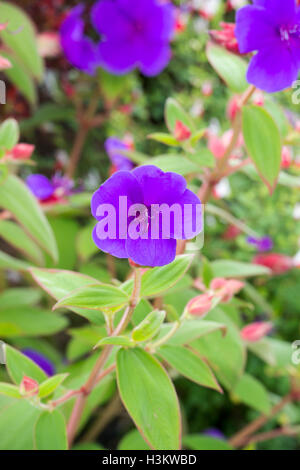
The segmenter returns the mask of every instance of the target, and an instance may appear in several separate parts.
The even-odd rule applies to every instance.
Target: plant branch
[[[103,377],[103,373],[101,374],[103,368],[114,346],[112,345],[106,345],[103,349],[87,381],[81,389],[81,393],[77,399],[67,426],[67,431],[69,446],[71,446],[75,437],[76,433],[86,402],[88,396],[94,387]],[[141,285],[141,271],[139,267],[134,270],[134,284],[132,293],[129,304],[120,322],[114,331],[111,336],[119,336],[126,328],[130,321],[135,308],[139,300]]]
[[[288,394],[280,400],[280,402],[275,405],[272,409],[268,415],[262,415],[255,420],[249,424],[230,439],[229,442],[233,447],[241,447],[245,445],[249,440],[250,436],[253,434],[263,426],[273,417],[281,411],[284,406],[292,401],[293,399],[291,394]]]

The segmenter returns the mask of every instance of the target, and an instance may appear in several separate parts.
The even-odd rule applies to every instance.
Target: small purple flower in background
[[[225,438],[224,434],[219,430],[216,428],[210,428],[206,430],[202,433],[205,434],[207,436],[217,439],[219,439],[224,440]]]
[[[166,66],[169,62],[171,57],[171,49],[169,44],[175,30],[175,9],[169,1],[155,0],[99,0],[92,8],[91,16],[93,25],[101,38],[97,45],[84,35],[84,24],[81,18],[84,6],[80,5],[73,9],[61,28],[61,44],[67,58],[74,66],[87,73],[94,74],[96,67],[102,67],[113,74],[120,75],[125,74],[137,67],[144,75],[151,76],[158,75]]]
[[[32,174],[26,179],[26,183],[29,188],[34,195],[41,201],[47,200],[48,199],[53,195],[54,191],[54,187],[52,183],[46,176],[39,174]]]
[[[35,363],[49,376],[51,376],[55,374],[55,367],[54,365],[49,359],[39,352],[35,350],[31,349],[25,349],[21,351],[25,356],[32,360]]]
[[[89,74],[94,74],[95,70],[99,63],[99,59],[96,44],[90,39],[84,35],[84,23],[81,17],[84,10],[84,4],[80,4],[73,9],[70,14],[61,26],[60,37],[61,46],[69,62],[80,70]]]
[[[267,237],[258,238],[249,236],[248,238],[247,236],[247,243],[255,247],[259,252],[263,252],[270,251],[273,247],[273,242],[271,238],[266,236]]]
[[[249,53],[254,51],[258,51],[256,55],[251,60],[247,75],[248,82],[265,91],[270,93],[280,91],[290,87],[295,80],[297,80],[300,67],[300,9],[296,4],[296,0],[254,0],[254,5],[246,6],[242,8],[237,12],[235,33],[239,44],[239,49],[241,53]]]
[[[28,176],[26,180],[26,184],[37,199],[41,202],[59,202],[63,197],[68,196],[72,194],[72,189],[74,185],[73,181],[66,177],[60,176],[59,174],[55,174],[51,180],[45,176],[41,174],[33,174]]]
[[[201,222],[197,225],[198,215],[201,210],[201,204],[199,198],[187,188],[186,180],[182,176],[172,172],[165,173],[155,166],[148,165],[139,167],[132,171],[119,171],[114,174],[94,193],[91,203],[92,214],[98,222],[93,232],[93,239],[98,248],[103,251],[119,258],[128,258],[138,265],[151,267],[167,265],[175,259],[177,239],[187,239],[197,235],[202,229]],[[168,227],[168,236],[164,235],[165,226],[160,216],[156,218],[157,213],[153,215],[152,208],[155,204],[161,207],[163,203],[168,210],[174,205],[181,210],[178,219],[172,219]],[[107,232],[107,238],[99,237],[99,232],[107,223],[107,216],[103,214],[102,209],[107,213],[109,205],[114,211],[114,233]],[[132,220],[139,222],[140,230],[136,238],[130,235],[130,228]],[[134,219],[133,215],[129,210],[136,205],[142,205],[146,210],[138,209],[139,217]],[[120,208],[120,198],[126,199],[126,208]],[[155,217],[158,222],[158,227],[153,228],[152,219]],[[190,226],[196,233],[191,236]],[[186,206],[192,210],[186,214]],[[128,226],[128,213],[131,217]],[[125,215],[125,224],[121,219]],[[189,224],[186,229],[186,220]],[[150,216],[148,210],[151,206]]]
[[[109,137],[105,142],[104,146],[107,153],[113,166],[112,171],[126,170],[130,171],[134,166],[133,162],[126,157],[122,152],[126,152],[133,147],[125,141],[120,139],[116,137]]]

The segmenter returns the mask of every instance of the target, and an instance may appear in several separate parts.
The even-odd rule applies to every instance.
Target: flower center
[[[281,40],[289,45],[290,45],[290,40],[293,39],[300,39],[300,24],[296,24],[292,26],[282,26],[279,31]]]

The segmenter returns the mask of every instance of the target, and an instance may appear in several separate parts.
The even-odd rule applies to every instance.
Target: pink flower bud
[[[292,162],[292,156],[291,151],[288,146],[283,146],[281,156],[281,168],[286,169],[290,167]]]
[[[208,97],[212,95],[213,93],[213,87],[211,82],[209,81],[207,81],[203,83],[202,88],[202,94],[206,97]]]
[[[238,42],[235,36],[235,24],[233,23],[229,23],[221,22],[220,25],[222,29],[220,30],[211,30],[210,33],[211,38],[218,44],[222,46],[228,50],[237,54],[240,54],[239,49]]]
[[[273,326],[271,322],[255,322],[246,326],[242,329],[240,333],[241,337],[244,341],[253,342],[259,341],[260,340],[265,336],[272,330]]]
[[[0,70],[5,70],[12,67],[12,65],[10,61],[4,57],[0,55]]]
[[[230,301],[236,293],[237,293],[244,287],[244,283],[240,281],[232,279],[233,280],[227,280],[223,278],[216,278],[210,283],[210,288],[215,291],[215,293],[219,298],[220,296],[221,302],[222,302],[226,303]]]
[[[174,135],[175,139],[179,142],[188,140],[191,136],[191,132],[189,128],[180,121],[178,119],[175,124]]]
[[[236,116],[236,115],[240,108],[240,96],[238,95],[234,95],[229,101],[227,107],[227,111],[226,113],[228,118],[233,122]]]
[[[202,294],[190,300],[186,307],[188,312],[192,315],[199,316],[203,316],[211,310],[212,306],[212,298],[214,297],[208,294]]]
[[[39,34],[37,38],[38,48],[39,54],[40,52],[41,57],[46,58],[54,58],[60,55],[61,50],[59,36],[56,32],[45,32],[40,34]]]
[[[269,254],[260,254],[255,256],[252,261],[255,264],[261,265],[266,267],[270,269],[273,274],[282,274],[292,269],[293,265],[293,258],[277,253],[271,253]]]
[[[29,397],[37,395],[39,391],[39,384],[33,379],[29,377],[25,376],[24,376],[21,382],[20,387],[20,393],[25,396]]]
[[[9,152],[9,156],[13,159],[20,159],[24,160],[30,158],[35,148],[35,146],[30,144],[23,143],[19,143]]]

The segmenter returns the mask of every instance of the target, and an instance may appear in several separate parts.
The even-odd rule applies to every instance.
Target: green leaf
[[[215,308],[205,317],[209,321],[215,321],[227,326],[227,333],[225,337],[221,336],[220,332],[217,331],[193,341],[190,345],[191,348],[199,353],[201,357],[205,358],[213,369],[218,379],[227,389],[231,389],[238,382],[244,371],[246,354],[244,345],[240,337],[240,333],[236,326],[228,316],[219,308]]]
[[[229,277],[240,278],[258,276],[268,275],[272,272],[268,268],[263,266],[254,264],[236,261],[226,260],[217,260],[210,263],[212,269],[215,277],[223,277],[227,278]]]
[[[27,306],[20,308],[21,307],[16,307],[5,309],[0,309],[0,337],[34,336],[51,335],[65,329],[69,322],[62,316],[34,307]],[[5,325],[11,324],[14,328],[12,332],[5,333]],[[4,324],[4,331],[1,329]]]
[[[35,428],[35,446],[37,450],[68,450],[66,427],[65,419],[61,412],[57,410],[55,410],[51,412],[47,411],[43,412],[37,421]]]
[[[220,330],[223,336],[226,334],[227,329],[226,325],[219,323],[211,321],[201,320],[185,320],[173,336],[168,340],[167,344],[174,345],[178,345],[178,346],[188,344],[197,339],[201,337]],[[170,330],[172,328],[172,324],[163,324],[159,337],[159,339],[166,335]]]
[[[187,156],[188,159],[198,166],[198,170],[199,172],[199,168],[203,168],[205,167],[210,168],[214,168],[215,166],[215,158],[211,151],[210,150],[205,148],[201,148],[200,150],[196,150],[195,153],[188,153]]]
[[[281,138],[279,130],[276,124],[268,112],[261,107],[251,105],[243,108],[243,134],[247,150],[257,169],[262,179],[268,187],[271,193],[276,185],[281,165]]]
[[[209,366],[196,354],[190,350],[184,347],[165,345],[160,347],[157,352],[160,357],[181,374],[190,380],[195,382],[200,385],[216,390],[222,393],[222,390],[216,380]]]
[[[44,398],[49,395],[50,395],[61,385],[68,375],[69,374],[57,374],[45,380],[39,387],[39,396],[40,398]]]
[[[89,276],[70,271],[63,270],[49,269],[31,268],[29,271],[37,283],[51,296],[58,300],[63,298],[78,288],[97,283],[97,281]],[[78,314],[99,325],[103,325],[103,317],[99,315],[99,313],[93,310],[77,309],[71,309]]]
[[[0,293],[0,311],[11,308],[29,306],[34,305],[40,301],[42,292],[36,288],[23,287],[25,288],[11,288],[4,291]]]
[[[155,296],[160,293],[167,290],[176,284],[179,280],[185,273],[188,269],[193,259],[193,255],[183,255],[177,256],[174,261],[168,265],[161,267],[150,269],[142,276],[141,293],[141,297],[151,297]]]
[[[147,316],[132,332],[132,339],[135,341],[140,342],[148,340],[152,338],[159,330],[164,320],[166,315],[165,311],[154,310],[154,311],[147,315]]]
[[[44,250],[50,254],[54,261],[57,261],[57,248],[53,233],[45,216],[37,201],[25,184],[20,179],[13,175],[9,175],[0,186],[0,206],[12,213],[19,222],[24,228]]]
[[[21,253],[27,258],[36,264],[43,264],[44,260],[42,253],[34,242],[26,233],[20,226],[13,222],[8,220],[0,220],[0,230],[1,236],[5,241],[13,246]]]
[[[125,347],[129,347],[134,345],[134,342],[129,338],[125,336],[113,336],[109,337],[106,337],[102,339],[96,344],[94,348],[96,348],[105,345],[116,345]]]
[[[232,391],[234,398],[235,396],[242,402],[260,412],[265,414],[269,414],[272,406],[266,389],[259,381],[250,375],[245,373],[240,379],[236,386],[235,386]]]
[[[1,124],[0,129],[0,150],[2,150],[6,151],[10,150],[18,143],[19,139],[19,128],[18,124],[16,120],[11,118],[6,120]]]
[[[150,165],[148,164],[154,165],[161,169],[162,171],[167,172],[172,171],[184,176],[187,175],[199,172],[199,164],[194,162],[187,158],[181,155],[170,155],[166,154],[166,155],[157,156],[152,158],[145,163],[145,165]]]
[[[17,386],[7,383],[2,383],[4,382],[0,383],[0,395],[3,395],[14,398],[22,398],[22,396],[19,391],[19,389]]]
[[[224,440],[211,437],[202,435],[195,434],[191,434],[184,437],[183,442],[185,447],[192,450],[233,450],[233,448]]]
[[[19,8],[5,2],[1,2],[0,7],[0,11],[1,21],[4,23],[8,22],[8,27],[0,33],[3,43],[11,49],[22,61],[26,67],[36,78],[41,79],[44,71],[43,62],[39,54],[36,39],[36,32],[33,24],[27,15]]]
[[[43,382],[47,377],[45,373],[30,359],[24,355],[20,352],[8,345],[6,345],[6,367],[9,374],[11,378],[15,384],[20,385],[21,382],[24,376],[27,376],[39,382]]]
[[[125,450],[151,450],[151,449],[144,440],[140,433],[139,433],[137,429],[133,429],[128,433],[124,436],[118,445],[118,450],[124,451]]]
[[[148,138],[167,145],[169,146],[173,146],[177,147],[180,146],[180,142],[177,141],[171,134],[163,133],[155,133],[148,135]]]
[[[0,442],[0,450],[33,450],[34,448],[33,437],[35,424],[41,412],[38,408],[32,405],[26,400],[18,400],[6,397],[0,397],[0,433],[1,437]]]
[[[192,119],[184,110],[181,106],[176,100],[172,98],[168,98],[166,102],[165,109],[165,118],[167,126],[171,134],[175,133],[174,132],[175,126],[177,121],[180,121],[192,131],[194,131],[195,127]]]
[[[77,289],[56,303],[54,309],[65,307],[85,308],[94,310],[103,311],[103,309],[115,307],[121,307],[129,301],[129,297],[122,290],[108,284],[97,284]]]
[[[156,450],[175,450],[180,448],[180,438],[181,432],[180,415],[177,396],[172,383],[165,371],[158,361],[142,349],[137,348],[133,349],[121,350],[117,352],[117,380],[121,398],[127,410],[146,441]]]
[[[0,53],[11,62],[12,66],[11,68],[5,70],[5,74],[9,79],[17,88],[31,104],[35,104],[37,100],[37,95],[34,81],[32,77],[29,73],[24,66],[21,61],[8,52],[5,51]]]
[[[246,76],[248,65],[242,58],[228,51],[224,48],[211,43],[208,43],[206,52],[207,54],[208,61],[218,74],[225,82],[234,92],[240,93],[244,92],[248,88],[248,84],[246,80]]]
[[[10,269],[18,271],[18,270],[23,271],[27,271],[27,270],[30,266],[30,264],[24,261],[22,261],[7,254],[1,251],[0,252],[0,268],[5,269]]]

